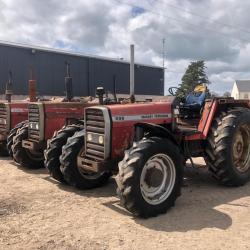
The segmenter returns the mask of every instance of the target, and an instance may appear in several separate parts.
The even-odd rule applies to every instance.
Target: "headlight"
[[[97,144],[104,144],[104,136],[96,133],[92,133],[91,132],[87,133],[86,137],[88,142],[91,142]]]
[[[103,136],[99,136],[98,140],[100,144],[103,144],[104,142],[104,140]]]
[[[6,125],[7,123],[6,119],[0,119],[0,123]]]
[[[29,126],[31,130],[32,129],[39,130],[39,124],[34,122],[30,122]]]
[[[88,133],[87,135],[87,139],[88,141],[92,141],[92,134]]]

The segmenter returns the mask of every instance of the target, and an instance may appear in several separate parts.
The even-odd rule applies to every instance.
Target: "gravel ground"
[[[32,171],[19,168],[8,159],[0,158],[0,249],[98,249],[187,249],[250,249],[250,184],[237,188],[226,188],[218,185],[209,175],[202,161],[198,159],[200,166],[199,170],[188,167],[186,171],[186,178],[181,197],[177,200],[176,205],[167,214],[146,220],[134,218],[121,207],[115,193],[115,184],[112,178],[107,186],[93,190],[81,191],[58,183],[49,178],[45,169]]]

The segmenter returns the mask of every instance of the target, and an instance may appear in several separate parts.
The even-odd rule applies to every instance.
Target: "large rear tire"
[[[221,113],[214,121],[210,130],[206,144],[205,155],[205,159],[210,171],[211,171],[213,176],[222,184],[228,186],[239,186],[243,185],[250,180],[250,110],[245,108],[235,108]]]
[[[59,158],[62,153],[62,147],[67,143],[67,139],[72,136],[74,135],[74,133],[84,128],[80,125],[68,125],[57,131],[55,132],[52,138],[48,141],[47,148],[44,152],[45,161],[44,162],[45,167],[47,168],[51,176],[55,179],[61,182],[65,182],[63,175],[60,169],[60,162]]]
[[[104,185],[108,180],[111,174],[108,172],[104,172],[96,174],[87,173],[77,167],[77,157],[80,152],[84,146],[84,142],[85,130],[80,131],[75,133],[74,136],[70,137],[67,142],[62,149],[62,154],[60,158],[61,167],[60,168],[63,175],[67,183],[80,189],[89,189],[98,187]]]
[[[7,147],[8,153],[10,157],[13,157],[13,153],[12,149],[13,141],[14,137],[15,137],[18,130],[19,129],[25,125],[28,121],[27,120],[22,122],[21,122],[17,124],[14,128],[12,128],[7,138]]]
[[[43,153],[39,152],[31,152],[31,151],[27,149],[22,147],[22,141],[28,138],[28,124],[25,124],[24,126],[19,129],[18,130],[16,135],[13,140],[13,144],[12,148],[13,152],[13,157],[15,161],[23,167],[31,169],[36,169],[44,167],[44,158]]]
[[[134,144],[132,148],[126,151],[124,158],[119,164],[119,172],[116,178],[117,187],[117,192],[120,197],[123,206],[134,215],[146,218],[154,216],[164,213],[174,205],[176,200],[181,193],[181,188],[183,172],[183,160],[178,147],[167,138],[152,137],[150,138],[146,138]]]

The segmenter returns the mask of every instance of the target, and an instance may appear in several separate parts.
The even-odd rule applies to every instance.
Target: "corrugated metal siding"
[[[29,68],[32,64],[35,69],[35,73],[38,85],[38,94],[43,95],[55,95],[59,96],[64,95],[64,90],[65,60],[71,64],[71,74],[73,78],[73,85],[74,95],[81,96],[94,95],[97,86],[104,86],[105,90],[113,91],[113,77],[116,76],[117,88],[117,92],[125,94],[129,92],[129,64],[88,57],[63,54],[56,52],[52,52],[37,50],[33,54],[31,48],[24,48],[2,45],[0,43],[0,71],[1,91],[3,94],[5,87],[5,82],[7,81],[9,68],[13,71],[14,89],[14,93],[23,95],[27,94],[29,75]],[[163,70],[160,68],[136,65],[135,70],[135,93],[145,95],[164,95],[163,76]]]

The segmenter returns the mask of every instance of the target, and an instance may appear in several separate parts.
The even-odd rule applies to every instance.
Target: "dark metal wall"
[[[26,95],[28,88],[27,82],[30,77],[29,68],[32,64],[35,70],[35,74],[38,84],[38,95],[53,95],[60,96],[64,95],[65,60],[71,64],[71,74],[73,78],[73,87],[74,95],[81,96],[94,95],[97,86],[104,86],[105,90],[113,91],[113,80],[115,75],[116,80],[117,92],[123,94],[129,93],[129,64],[125,63],[106,60],[88,57],[71,55],[66,54],[35,49],[35,51],[30,48],[10,46],[0,44],[0,78],[1,94],[4,94],[5,83],[8,78],[8,72],[10,68],[13,72],[14,88],[14,94],[19,94]],[[143,95],[164,95],[163,70],[160,68],[136,65],[135,68],[135,93]]]

